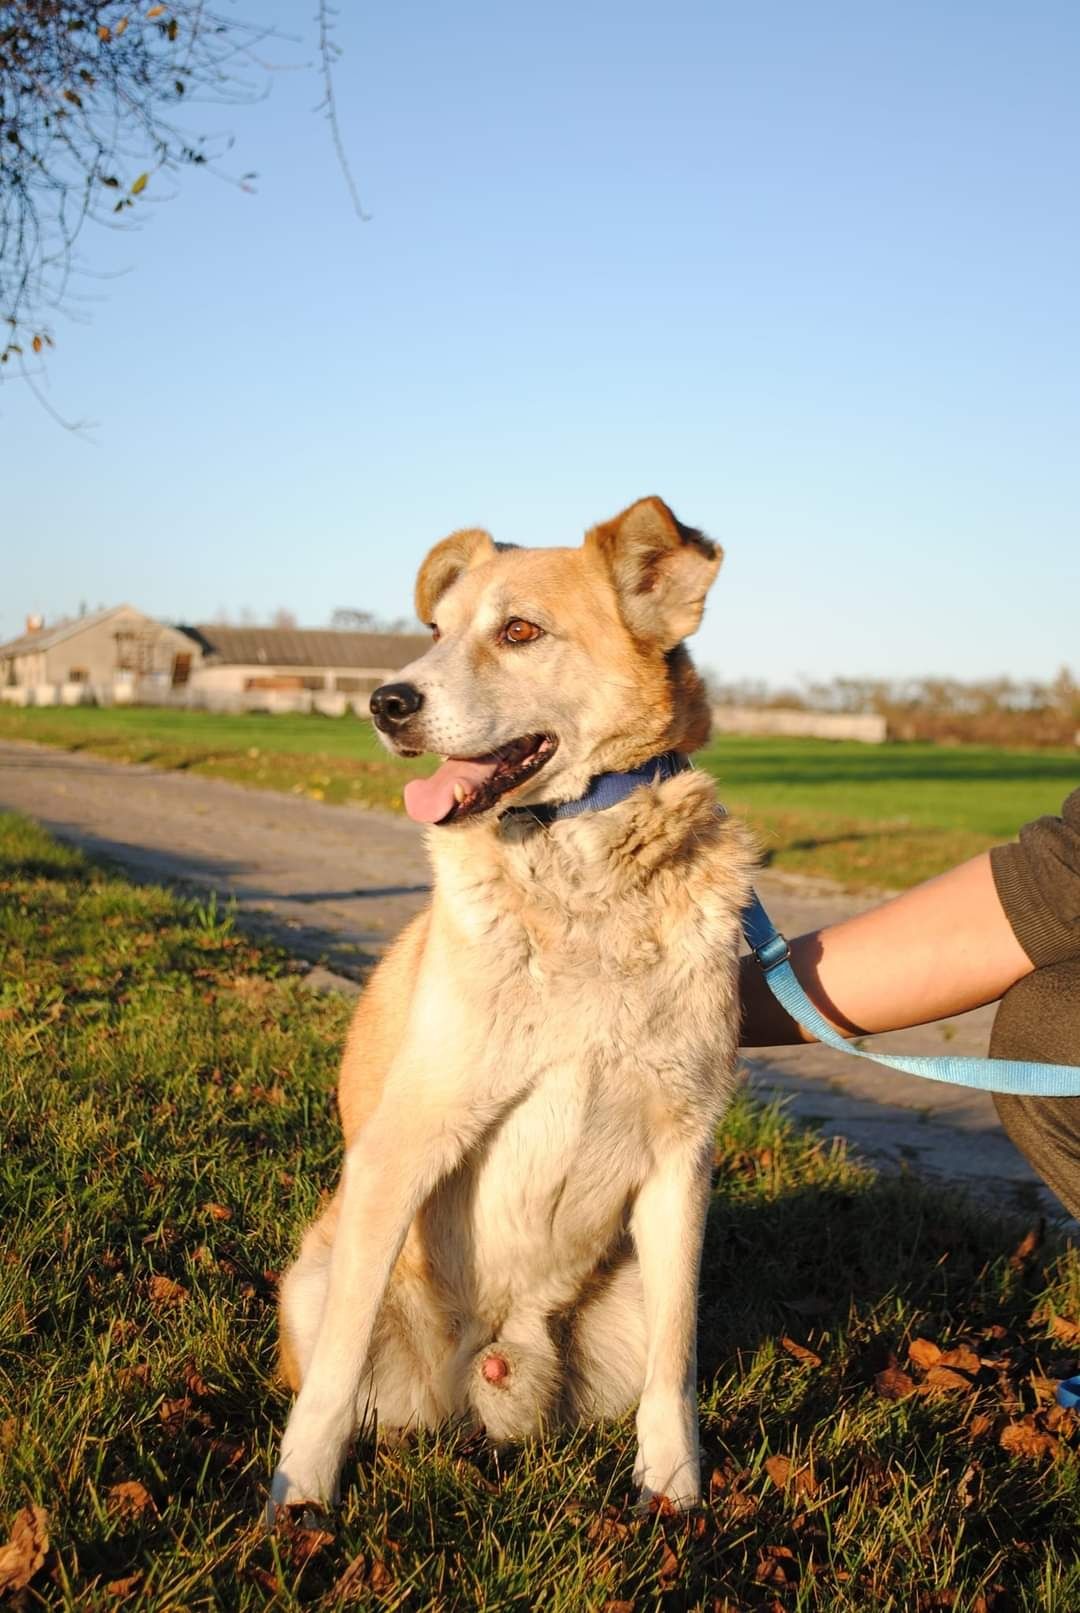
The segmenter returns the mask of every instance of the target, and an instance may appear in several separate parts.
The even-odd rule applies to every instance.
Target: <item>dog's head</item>
[[[506,807],[577,799],[598,773],[629,768],[666,749],[695,750],[708,736],[709,718],[704,689],[682,642],[700,623],[706,594],[721,564],[722,550],[699,532],[681,524],[661,499],[651,496],[587,533],[582,547],[529,550],[501,547],[483,530],[458,531],[435,546],[421,566],[416,585],[416,612],[433,630],[433,647],[371,696],[372,715],[384,743],[403,756],[435,751],[447,759],[430,778],[411,782],[406,791],[406,810],[420,822],[446,824],[497,814]]]

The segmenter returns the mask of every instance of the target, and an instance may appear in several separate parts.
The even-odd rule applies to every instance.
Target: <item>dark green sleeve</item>
[[[1060,817],[1046,816],[1023,826],[1017,842],[992,849],[991,864],[999,898],[1019,942],[1037,969],[1080,956],[1080,788],[1066,798]]]

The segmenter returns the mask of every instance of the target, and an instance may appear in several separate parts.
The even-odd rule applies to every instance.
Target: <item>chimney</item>
[[[44,624],[44,619],[42,615],[38,614],[29,614],[25,620],[25,630],[27,635],[31,635],[42,631]]]

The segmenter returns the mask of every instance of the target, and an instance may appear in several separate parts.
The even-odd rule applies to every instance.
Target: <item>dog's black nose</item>
[[[381,729],[388,730],[403,724],[419,710],[423,702],[423,694],[414,686],[407,683],[393,683],[382,686],[374,691],[370,698],[370,709],[376,726]]]

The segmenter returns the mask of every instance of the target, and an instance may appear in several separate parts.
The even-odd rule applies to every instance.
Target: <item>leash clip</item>
[[[777,931],[758,947],[753,948],[753,953],[763,972],[767,974],[777,967],[789,961],[790,957],[790,948],[786,937]]]

